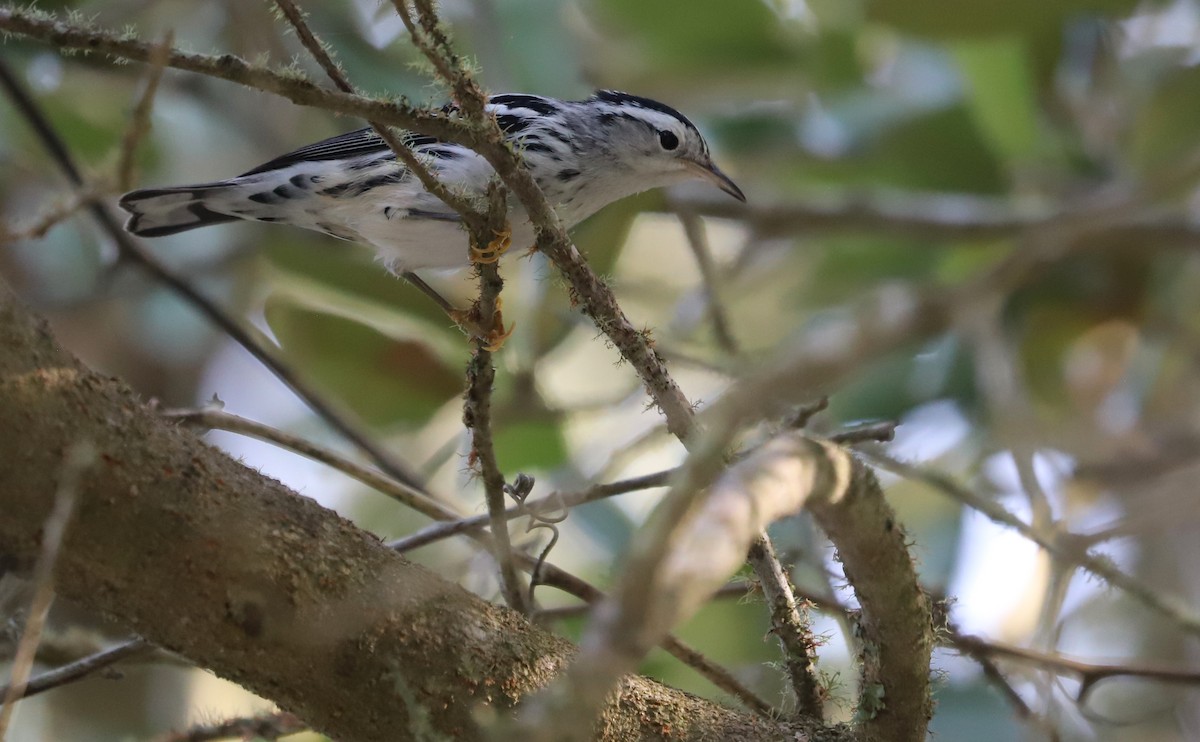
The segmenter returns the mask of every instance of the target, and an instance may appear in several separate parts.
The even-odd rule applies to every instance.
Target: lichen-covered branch
[[[806,507],[835,546],[845,574],[859,602],[860,675],[857,720],[866,740],[884,742],[925,739],[933,708],[929,669],[934,637],[928,598],[920,588],[903,529],[885,500],[872,470],[856,462],[851,469],[851,481],[843,492],[831,497],[812,497]]]
[[[923,740],[930,711],[928,673],[932,636],[929,610],[918,587],[912,562],[890,509],[862,465],[841,448],[790,433],[775,438],[721,475],[708,492],[677,520],[669,520],[660,509],[639,535],[613,597],[600,606],[581,644],[580,655],[563,681],[522,713],[522,732],[535,740],[582,738],[569,720],[588,717],[600,705],[616,679],[632,669],[665,632],[694,613],[741,565],[747,551],[770,521],[808,507],[836,545],[864,609],[865,645],[872,647],[860,710],[867,711],[860,730],[870,739]],[[880,701],[886,695],[886,715]]]
[[[747,560],[757,576],[771,615],[772,631],[778,639],[784,654],[784,663],[796,700],[798,714],[816,719],[823,719],[824,692],[818,681],[815,669],[816,659],[816,641],[813,636],[806,610],[802,611],[796,599],[786,572],[779,560],[768,534],[764,531],[751,545]]]

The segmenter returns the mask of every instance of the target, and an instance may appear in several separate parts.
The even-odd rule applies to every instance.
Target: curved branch
[[[789,432],[774,439],[724,473],[701,500],[677,519],[669,519],[661,508],[638,537],[613,598],[598,606],[578,656],[563,681],[522,715],[523,732],[535,740],[563,739],[578,734],[569,721],[593,714],[618,678],[632,670],[665,632],[697,611],[743,563],[747,551],[770,522],[807,507],[835,544],[861,604],[864,652],[862,692],[859,703],[861,731],[867,740],[922,740],[932,711],[928,671],[933,636],[929,610],[900,530],[871,473],[840,447]]]

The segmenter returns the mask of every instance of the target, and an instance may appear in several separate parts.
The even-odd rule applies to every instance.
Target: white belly
[[[461,269],[469,266],[468,233],[460,223],[430,219],[361,219],[354,227],[362,239],[376,250],[377,255],[389,270],[396,273],[426,269]],[[533,246],[535,235],[532,225],[522,214],[518,223],[512,225],[512,249],[523,251]]]

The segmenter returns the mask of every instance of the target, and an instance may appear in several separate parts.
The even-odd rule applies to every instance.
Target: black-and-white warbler
[[[371,245],[392,272],[466,267],[468,260],[467,239],[456,212],[427,191],[371,129],[360,129],[298,149],[228,180],[193,185],[132,191],[121,198],[120,205],[131,214],[125,228],[136,235],[155,237],[241,219],[288,224]],[[613,201],[643,191],[700,176],[739,200],[746,200],[740,189],[713,164],[705,139],[686,117],[663,103],[619,92],[601,91],[584,101],[566,101],[533,95],[513,94],[491,96],[488,109],[523,156],[525,163],[565,225],[571,227]],[[494,172],[483,158],[467,148],[410,133],[404,139],[446,185],[470,195],[482,195]],[[510,219],[516,245],[533,245],[534,229],[515,200]]]

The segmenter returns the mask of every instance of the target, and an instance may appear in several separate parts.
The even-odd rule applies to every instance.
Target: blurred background
[[[703,404],[777,348],[817,336],[878,290],[960,286],[1024,250],[1047,253],[1025,279],[946,333],[858,367],[835,387],[812,427],[827,432],[865,421],[899,421],[895,442],[870,450],[936,475],[1028,521],[1040,534],[1105,556],[1148,591],[1193,616],[1200,595],[1200,254],[1200,226],[1189,219],[1200,171],[1200,3],[1115,0],[744,0],[444,0],[440,10],[488,89],[580,98],[607,87],[657,98],[687,113],[708,136],[718,162],[749,195],[748,212],[700,185],[638,196],[610,207],[575,230],[576,243],[611,284],[634,325],[649,327],[687,396]],[[460,399],[469,344],[428,299],[379,268],[368,249],[290,228],[243,223],[148,242],[155,253],[207,295],[275,340],[291,363],[467,513],[483,513],[481,490],[468,469]],[[72,204],[71,190],[8,102],[0,103],[0,277],[51,321],[58,338],[82,359],[168,407],[199,407],[217,395],[227,410],[304,436],[353,457],[358,454],[241,349],[164,288],[122,263],[88,217],[51,218]],[[908,529],[926,588],[951,598],[950,616],[961,631],[1050,655],[1140,667],[1200,667],[1195,633],[949,496],[934,478],[883,473],[887,495]],[[685,453],[647,404],[635,375],[569,302],[563,283],[539,255],[505,262],[505,316],[517,329],[497,359],[497,451],[504,473],[535,475],[537,495],[675,466]],[[226,178],[306,143],[362,125],[218,81],[166,70],[132,185],[166,185]],[[120,683],[99,677],[22,704],[13,740],[128,740],[270,707],[268,703],[198,670],[131,666]],[[1044,663],[998,660],[1013,689],[1064,740],[1200,740],[1198,687],[1120,676],[1098,683],[1080,703],[1079,675],[1047,672]],[[116,153],[148,71],[9,38],[0,51],[34,93],[99,188],[118,196]],[[268,3],[109,0],[36,4],[158,41],[170,29],[178,46],[296,65],[322,79]],[[444,100],[387,2],[341,0],[302,5],[360,90],[439,105]],[[208,440],[387,539],[410,533],[428,520],[322,466],[267,444],[216,431]],[[761,600],[716,600],[678,634],[772,702],[786,697],[786,682]],[[935,733],[940,739],[1013,740],[1046,738],[968,658],[937,651]],[[589,505],[572,512],[551,560],[604,587],[628,540],[662,492],[653,489]],[[802,591],[853,603],[824,538],[801,516],[772,529]],[[1103,193],[1149,193],[1131,200],[1120,229],[1056,251],[1050,220]],[[487,597],[497,595],[489,559],[463,540],[417,550],[412,557]],[[815,614],[838,719],[851,715],[855,671],[839,620]],[[660,651],[642,669],[668,683],[711,698],[724,696],[686,666]],[[475,291],[464,276],[425,276],[464,304]],[[543,587],[537,595],[546,606],[574,605],[575,600]],[[95,624],[59,605],[59,639],[74,622]],[[583,624],[577,617],[554,625],[572,637]]]

